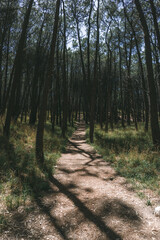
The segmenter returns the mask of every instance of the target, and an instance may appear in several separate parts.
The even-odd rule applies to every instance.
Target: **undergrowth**
[[[114,167],[118,174],[126,178],[132,182],[136,188],[142,189],[147,188],[154,190],[160,194],[160,154],[159,150],[154,148],[151,137],[149,133],[144,132],[144,128],[142,124],[137,132],[133,126],[124,128],[119,127],[113,130],[115,131],[110,130],[107,134],[103,129],[102,131],[98,125],[96,125],[94,137],[95,141],[93,145],[99,153],[103,156],[104,160],[108,161]],[[89,130],[87,130],[87,135],[88,137]]]
[[[60,127],[56,126],[53,134],[50,123],[47,123],[44,134],[44,142],[45,164],[46,169],[44,170],[41,169],[36,161],[35,156],[35,147],[36,127],[31,127],[27,124],[22,124],[18,123],[11,126],[11,132],[10,143],[2,136],[2,129],[0,129],[0,196],[0,233],[6,225],[7,220],[4,213],[7,211],[12,211],[16,209],[21,206],[28,206],[34,198],[35,194],[41,194],[49,189],[48,175],[54,173],[54,167],[55,167],[57,158],[59,158],[61,153],[65,151],[65,147],[67,142],[67,138],[72,135],[74,128],[68,126],[68,130],[66,135],[66,139],[62,139],[61,131]]]

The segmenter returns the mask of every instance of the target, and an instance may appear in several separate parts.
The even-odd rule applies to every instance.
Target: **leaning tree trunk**
[[[140,3],[139,0],[135,0],[135,4],[137,9],[142,26],[144,34],[145,46],[145,53],[147,69],[147,75],[149,88],[150,94],[150,104],[151,122],[151,127],[153,143],[157,145],[160,145],[160,132],[158,120],[158,110],[156,93],[156,89],[154,81],[154,77],[152,61],[152,55],[151,48],[149,31],[145,17]]]
[[[19,84],[20,84],[20,80],[22,72],[23,54],[24,56],[23,51],[25,44],[27,31],[30,15],[33,3],[34,0],[30,0],[28,8],[26,12],[26,13],[23,24],[22,29],[21,37],[20,38],[16,55],[15,59],[14,68],[14,75],[12,84],[11,91],[8,104],[7,113],[4,127],[3,131],[4,137],[5,135],[8,139],[9,138],[10,130],[11,117],[12,117],[15,100],[15,94]]]
[[[51,45],[50,53],[48,63],[47,76],[45,80],[44,87],[40,109],[38,124],[37,128],[36,141],[36,158],[39,163],[43,164],[44,162],[43,142],[44,129],[44,125],[46,117],[47,102],[48,98],[48,93],[51,86],[51,82],[53,74],[54,62],[54,56],[56,43],[58,27],[59,16],[60,0],[57,0],[56,4],[56,8],[55,19],[54,25],[52,38]]]

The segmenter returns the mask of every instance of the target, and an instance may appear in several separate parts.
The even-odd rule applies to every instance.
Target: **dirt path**
[[[11,234],[9,239],[36,239],[61,240],[63,239],[70,240],[118,240],[160,240],[160,219],[154,216],[152,207],[146,206],[144,201],[140,200],[131,188],[127,187],[125,179],[117,175],[108,163],[104,162],[102,158],[96,154],[92,147],[85,142],[85,126],[82,122],[70,140],[66,153],[62,155],[58,162],[55,175],[51,178],[51,188],[48,194],[42,198],[37,200],[38,207],[27,215],[22,221],[18,223],[22,230],[20,234],[15,238]],[[16,231],[13,234],[15,237]]]

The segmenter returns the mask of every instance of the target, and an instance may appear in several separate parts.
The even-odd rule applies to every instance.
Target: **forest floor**
[[[56,170],[54,175],[50,177],[50,188],[39,196],[35,196],[35,202],[29,204],[27,210],[20,206],[17,211],[11,214],[11,219],[8,224],[8,228],[0,237],[0,239],[16,240],[23,239],[60,240],[64,239],[69,240],[112,240],[160,240],[160,218],[155,216],[153,206],[147,206],[145,201],[137,196],[132,187],[125,179],[117,174],[110,164],[104,161],[101,156],[97,154],[93,147],[86,143],[85,136],[85,125],[82,121],[69,141],[66,151],[57,162]],[[160,201],[157,196],[155,203]]]

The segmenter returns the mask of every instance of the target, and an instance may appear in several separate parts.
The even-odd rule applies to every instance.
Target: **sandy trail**
[[[26,216],[25,220],[22,221],[25,226],[24,237],[21,233],[17,238],[11,237],[7,239],[46,239],[50,240],[55,239],[59,240],[63,239],[70,240],[118,240],[160,240],[160,219],[154,216],[153,210],[150,206],[146,206],[145,201],[138,198],[136,193],[128,186],[124,178],[117,175],[113,168],[98,155],[91,146],[86,143],[85,138],[85,124],[81,122],[70,140],[66,151],[57,162],[57,166],[55,174],[51,179],[51,188],[49,192],[42,197],[37,199],[37,203],[38,207]]]
[[[160,222],[159,218],[155,217],[153,213],[153,209],[149,207],[141,200],[137,196],[132,190],[128,188],[125,179],[116,175],[116,173],[100,156],[96,154],[92,147],[85,142],[85,126],[82,122],[70,140],[66,153],[62,155],[58,162],[56,173],[52,179],[53,189],[57,188],[60,192],[56,194],[55,199],[57,203],[56,207],[52,211],[53,216],[59,219],[59,222],[63,227],[66,239],[107,239],[124,239],[129,240],[156,239],[160,239]]]

